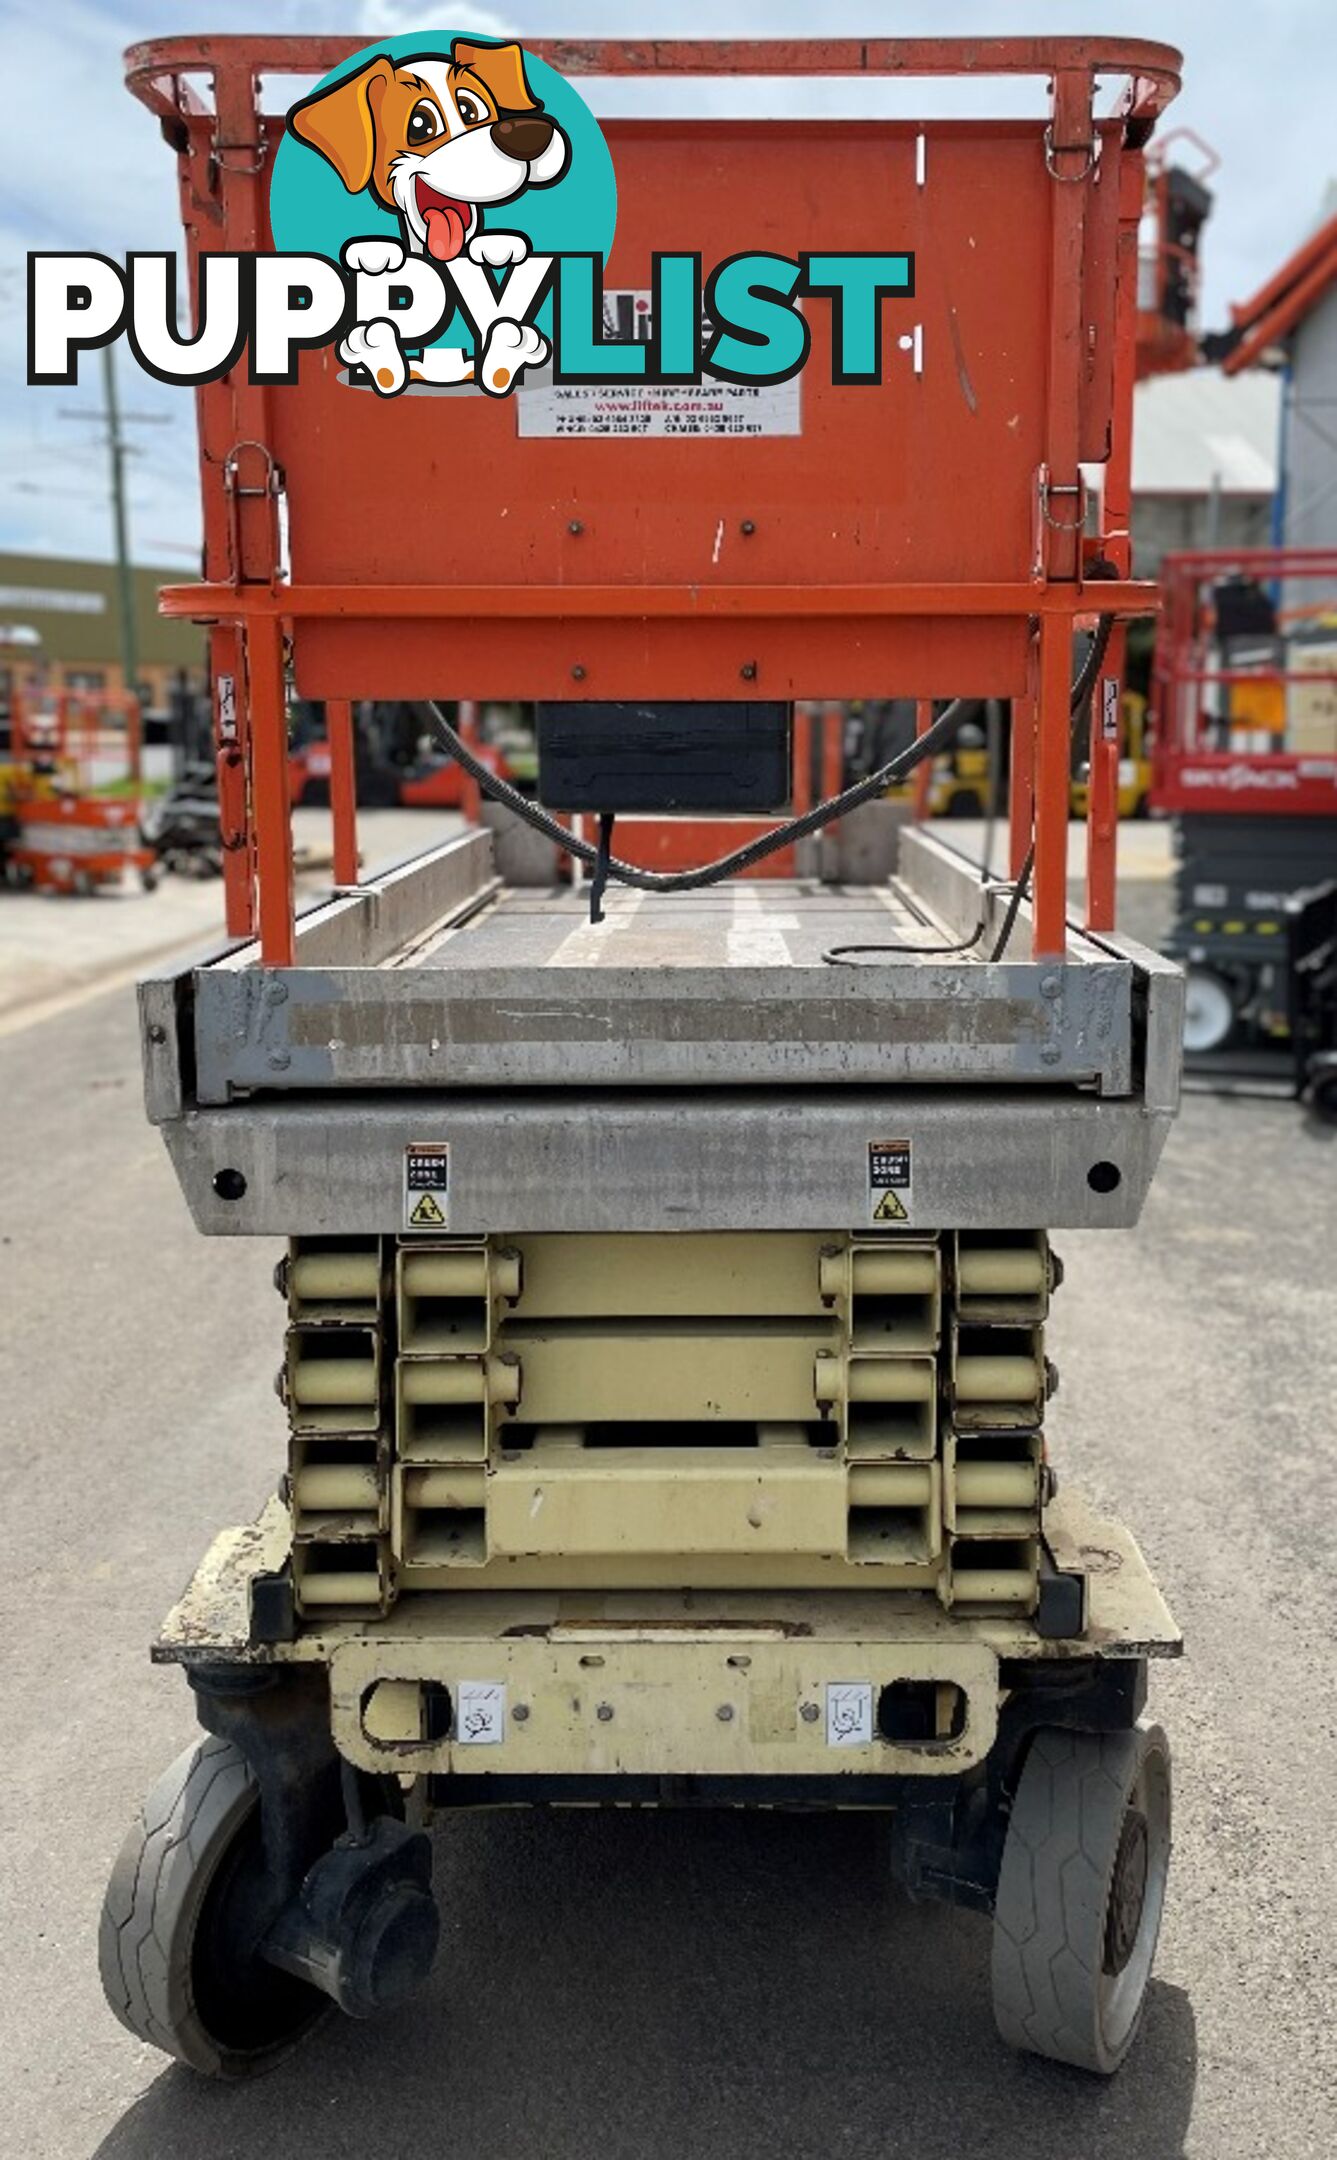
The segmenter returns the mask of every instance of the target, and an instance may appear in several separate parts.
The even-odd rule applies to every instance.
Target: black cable
[[[968,938],[956,942],[922,946],[903,943],[878,943],[842,945],[827,949],[821,956],[823,963],[833,965],[856,966],[861,964],[855,955],[870,955],[883,958],[953,956],[970,951],[981,941],[987,923],[982,919]]]
[[[819,830],[901,781],[925,759],[945,747],[964,718],[967,701],[957,699],[947,706],[929,730],[885,766],[796,818],[714,862],[683,872],[653,872],[610,856],[606,872],[611,881],[649,892],[688,891],[723,881],[782,848]],[[439,742],[486,794],[514,812],[521,820],[575,858],[594,868],[599,862],[599,849],[580,839],[481,762],[458,735],[434,701],[426,701]]]
[[[996,816],[1000,759],[998,711],[994,700],[986,702],[986,731],[988,788],[982,856],[979,863],[980,879],[979,919],[972,933],[962,940],[925,946],[896,943],[849,944],[830,948],[821,954],[824,964],[849,966],[862,964],[856,956],[875,956],[879,958],[957,956],[970,951],[981,941],[987,926],[987,909],[985,895],[990,879],[989,865],[991,860]]]
[[[1033,838],[1030,843],[1019,875],[1013,885],[1000,934],[989,957],[992,962],[1002,958],[1011,935],[1034,867],[1035,847]]]
[[[923,762],[948,745],[964,718],[970,701],[958,698],[950,702],[925,733],[881,768],[808,811],[716,861],[685,872],[653,872],[601,853],[599,849],[580,839],[474,756],[434,700],[425,700],[439,742],[481,789],[571,856],[592,867],[605,867],[607,879],[639,890],[666,893],[700,889],[739,874],[776,851],[821,830],[903,780]],[[1102,617],[1092,651],[1074,689],[1074,714],[1089,694],[1114,618]]]

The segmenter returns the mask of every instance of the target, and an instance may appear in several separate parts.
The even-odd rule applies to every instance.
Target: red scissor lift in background
[[[1337,550],[1268,548],[1171,553],[1161,564],[1163,607],[1153,662],[1153,807],[1176,818],[1177,913],[1167,950],[1188,967],[1185,1051],[1198,1057],[1251,1049],[1291,1036],[1295,976],[1291,898],[1337,877]]]
[[[140,828],[141,711],[137,697],[61,691],[43,700],[16,692],[11,703],[9,760],[0,787],[12,829],[3,850],[3,877],[12,886],[53,893],[87,895],[119,887],[132,872],[148,890],[156,883],[154,851],[143,843]],[[123,762],[130,792],[111,795],[96,792],[106,762]]]

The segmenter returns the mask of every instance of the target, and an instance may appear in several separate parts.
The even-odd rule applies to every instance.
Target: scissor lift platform
[[[893,1866],[910,1888],[994,1912],[994,2010],[1009,2042],[1108,2073],[1132,2044],[1153,1956],[1169,1857],[1169,1749],[1142,1717],[1148,1663],[1180,1640],[1129,1534],[1054,1486],[1043,1423],[1057,1380],[1043,1332],[1061,1268],[1048,1231],[1136,1221],[1178,1097],[1179,971],[1114,930],[1118,686],[1126,624],[1156,603],[1131,572],[1128,522],[1137,253],[1147,134],[1178,86],[1178,55],[1145,42],[993,40],[730,44],[549,42],[536,54],[570,77],[1036,75],[1049,85],[1046,120],[608,119],[619,206],[607,290],[646,291],[662,251],[818,253],[904,245],[916,271],[876,386],[841,379],[829,308],[812,307],[796,429],[713,441],[533,434],[522,400],[353,396],[331,351],[304,351],[295,384],[252,383],[240,367],[200,391],[205,579],[162,596],[166,612],[211,625],[230,946],[140,988],[147,1099],[201,1230],[280,1237],[287,1459],[278,1501],[215,1545],[157,1647],[186,1668],[208,1736],[163,1777],[112,1878],[101,1941],[107,1996],[131,2029],[203,2069],[238,2076],[276,2059],[331,1998],[357,2015],[398,2004],[426,1974],[437,1934],[426,1841],[404,1818],[399,1770],[430,1807],[494,1800],[876,1806],[889,1811]],[[596,925],[583,887],[512,888],[479,824],[369,883],[357,882],[350,698],[688,701],[719,716],[756,697],[793,707],[796,823],[717,866],[750,874],[730,890],[608,894]],[[916,829],[885,886],[751,876],[817,832],[810,720],[821,705],[892,695],[914,700],[921,759],[940,699],[1012,701],[1005,880]],[[362,66],[348,39],[172,40],[131,54],[131,80],[176,149],[190,256],[263,242],[280,117],[264,110],[263,77]],[[289,686],[329,702],[336,894],[295,918],[286,729]],[[1066,879],[1073,730],[1088,732],[1088,852],[1080,929]],[[448,469],[459,514],[389,476]],[[1103,461],[1100,531],[1090,529],[1083,468]],[[1090,664],[1073,684],[1075,631],[1095,625]]]
[[[582,889],[509,889],[492,876],[490,836],[473,831],[300,919],[294,968],[268,969],[251,943],[141,988],[149,1095],[200,1228],[217,1232],[387,1232],[397,1227],[404,1148],[435,1137],[452,1147],[452,1230],[475,1235],[514,1221],[545,1231],[620,1228],[628,1205],[639,1228],[813,1227],[863,1219],[868,1143],[890,1129],[913,1144],[917,1218],[935,1228],[1136,1221],[1177,1098],[1182,981],[1175,966],[1116,934],[1069,930],[1062,958],[1026,959],[1023,920],[1016,956],[991,961],[1007,899],[969,860],[930,834],[904,833],[902,873],[883,887],[831,888],[812,881],[753,882],[698,896],[611,894],[606,921],[592,926]],[[823,955],[847,944],[886,945],[888,951],[834,966]]]

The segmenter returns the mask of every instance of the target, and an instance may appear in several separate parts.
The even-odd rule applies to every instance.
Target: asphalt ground
[[[1154,1668],[1152,1706],[1176,1745],[1176,1848],[1166,1926],[1142,2036],[1112,2085],[1007,2053],[992,2035],[986,1919],[905,1900],[887,1881],[883,1828],[874,1817],[598,1812],[481,1814],[444,1823],[437,1841],[444,1947],[430,1988],[399,2016],[364,2026],[331,2019],[296,2058],[255,2087],[211,2087],[128,2037],[102,2005],[94,1962],[97,1913],[108,1868],[144,1789],[195,1730],[185,1684],[147,1664],[146,1642],[217,1526],[249,1514],[275,1483],[284,1439],[271,1384],[282,1333],[269,1244],[197,1238],[140,1101],[132,994],[123,987],[0,1038],[0,1353],[5,1507],[0,1518],[0,1606],[6,1655],[0,1856],[0,2154],[7,2160],[249,2160],[293,2153],[423,2160],[752,2160],[752,2155],[916,2159],[1293,2160],[1337,2151],[1337,1698],[1332,1637],[1337,1544],[1333,1264],[1337,1243],[1337,1136],[1285,1103],[1195,1097],[1186,1104],[1137,1231],[1061,1236],[1068,1273],[1050,1333],[1063,1381],[1048,1427],[1057,1468],[1133,1525],[1188,1636],[1187,1659]],[[1159,896],[1133,887],[1132,927],[1151,927]]]

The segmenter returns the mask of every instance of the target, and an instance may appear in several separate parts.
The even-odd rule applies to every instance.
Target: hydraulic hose
[[[610,880],[643,891],[667,893],[699,890],[740,874],[771,854],[817,832],[903,780],[923,762],[949,745],[966,714],[969,701],[959,698],[951,701],[923,735],[875,772],[759,838],[710,863],[682,872],[653,872],[611,856],[604,863],[597,848],[580,838],[490,769],[468,747],[434,700],[426,701],[439,742],[487,796],[508,808],[521,820],[571,856],[596,870],[603,866]],[[1103,616],[1090,652],[1073,688],[1071,711],[1076,718],[1089,698],[1114,619]]]

